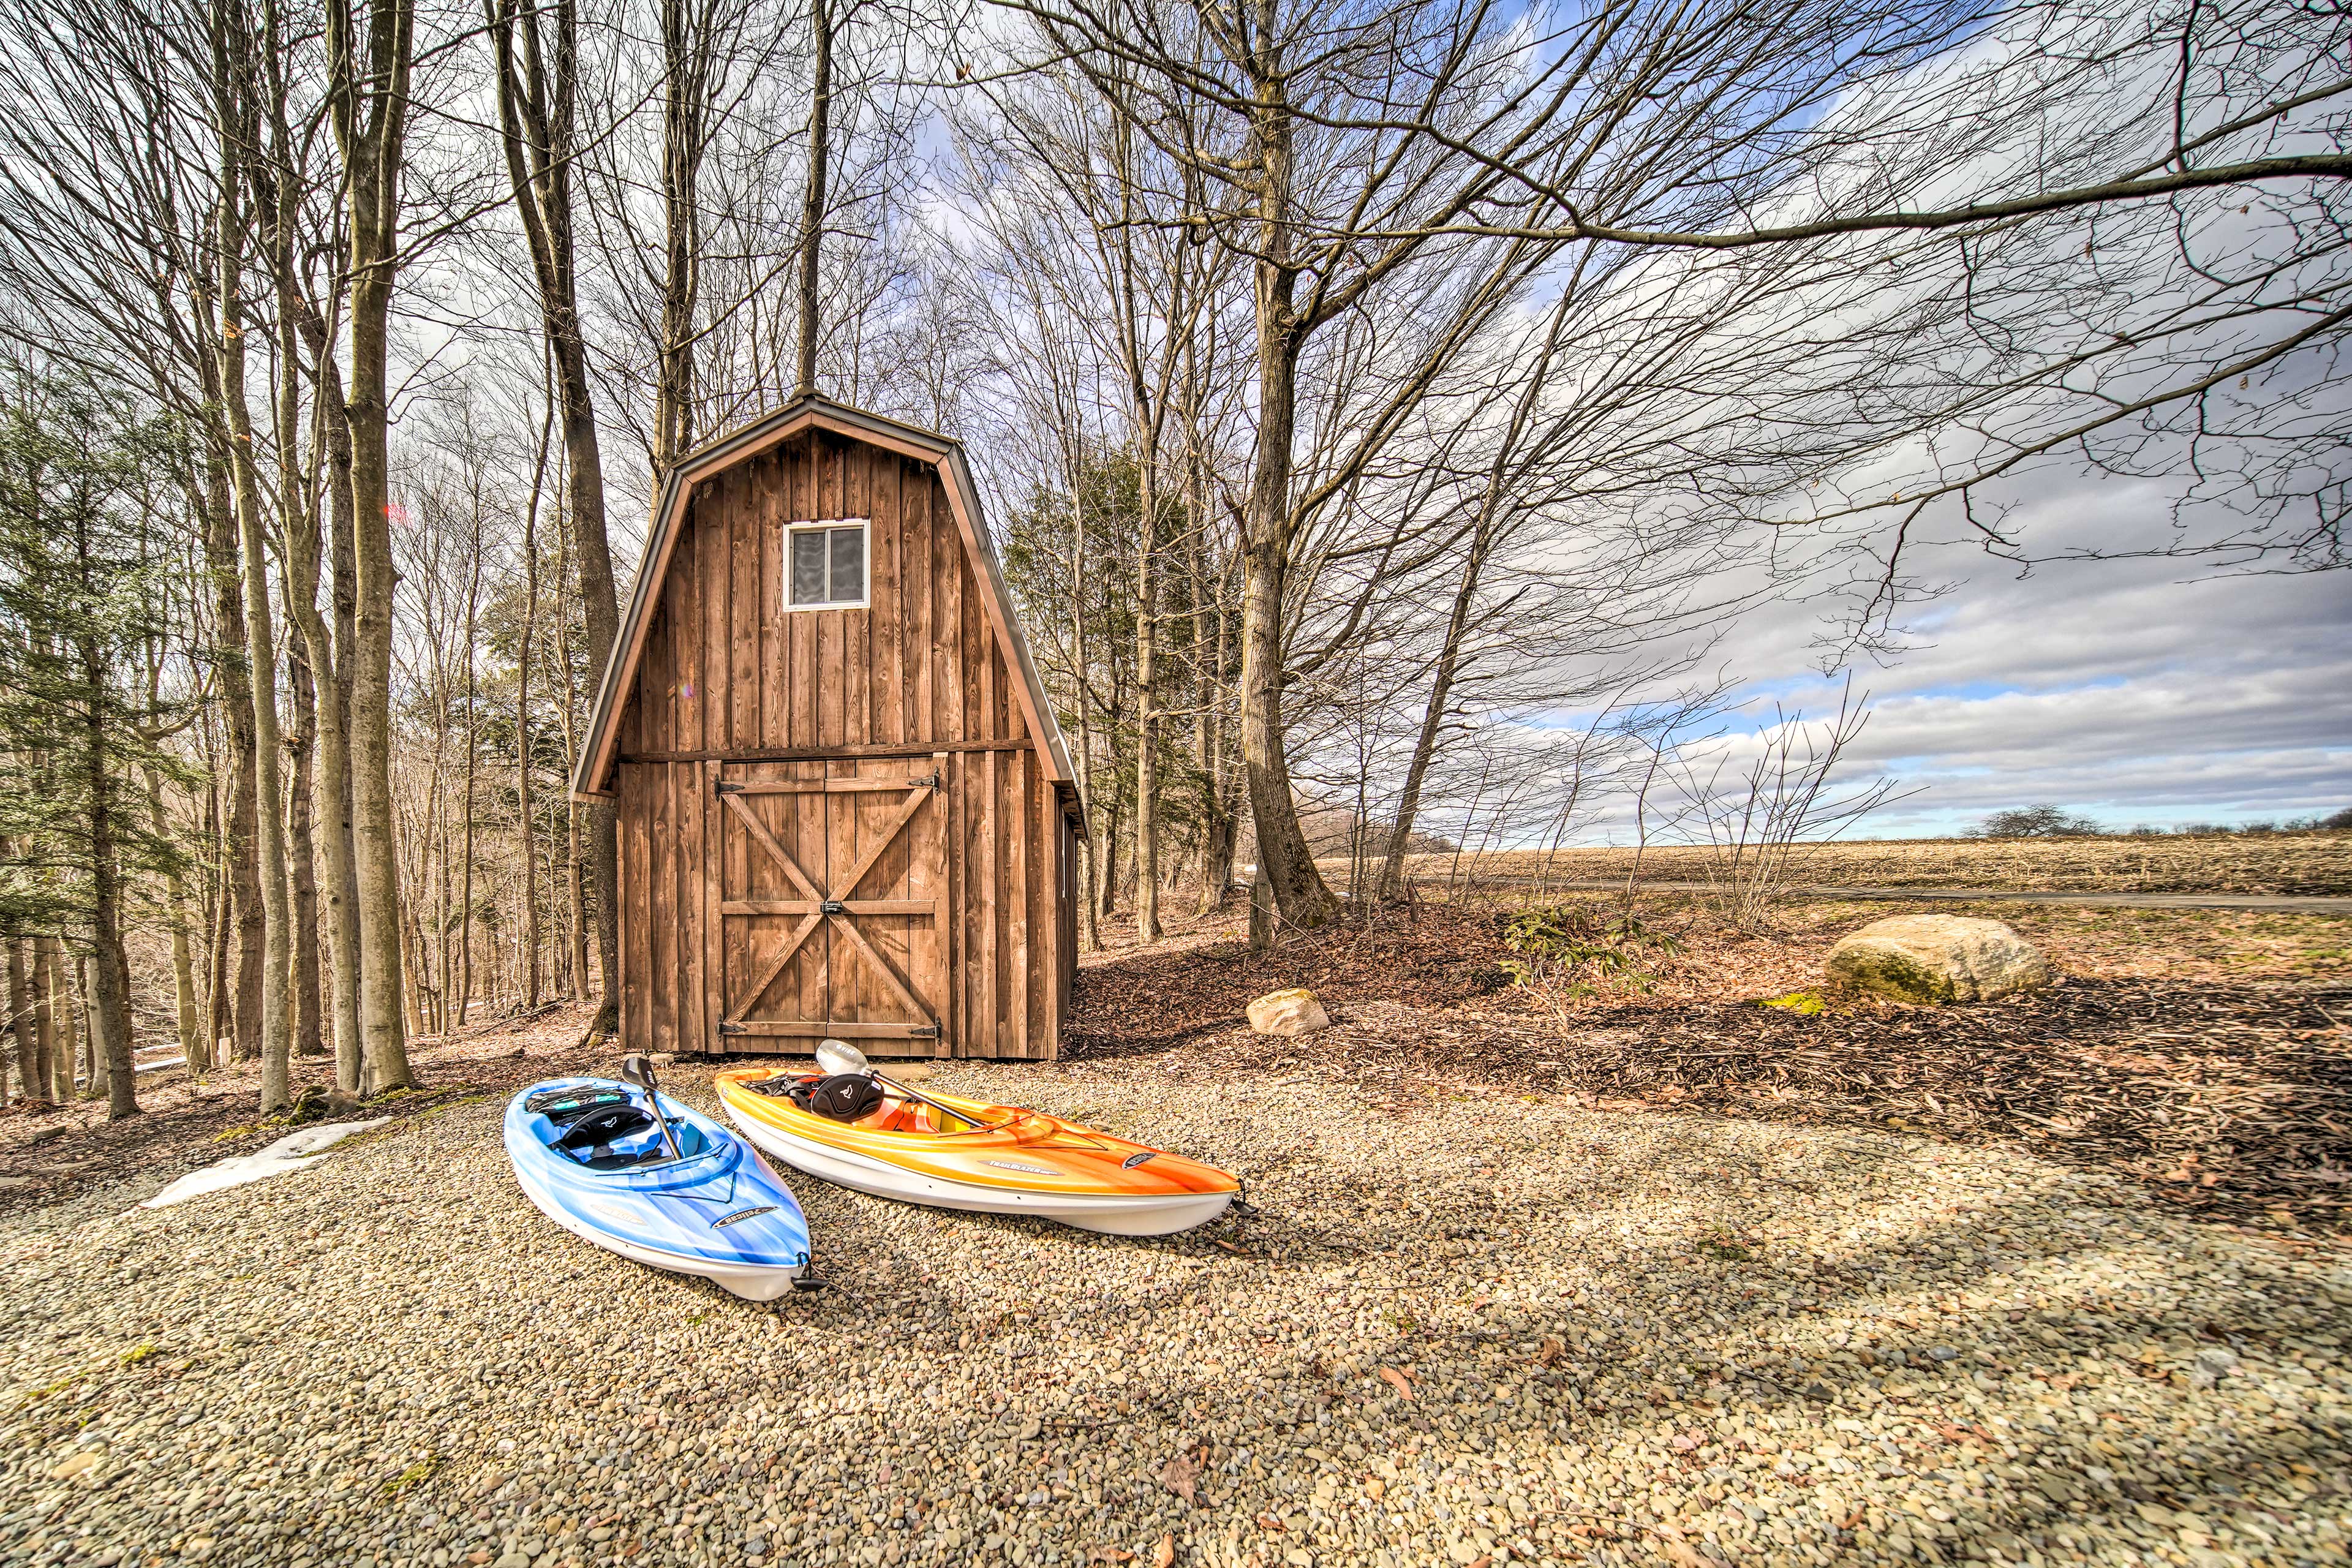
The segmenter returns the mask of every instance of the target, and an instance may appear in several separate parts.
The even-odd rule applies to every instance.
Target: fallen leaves
[[[1542,1339],[1535,1357],[1537,1363],[1546,1368],[1553,1366],[1566,1352],[1565,1342],[1558,1335],[1547,1334]]]
[[[1393,1386],[1402,1399],[1411,1403],[1414,1396],[1412,1382],[1406,1373],[1394,1367],[1384,1366],[1380,1369],[1379,1375]]]
[[[1154,1550],[1152,1561],[1155,1568],[1171,1568],[1175,1556],[1175,1545],[1172,1532],[1163,1534]]]
[[[1181,1454],[1163,1464],[1157,1477],[1162,1486],[1181,1498],[1188,1506],[1197,1506],[1197,1489],[1200,1466],[1191,1456]]]
[[[1678,1568],[1715,1568],[1710,1562],[1684,1542],[1661,1535],[1654,1542],[1659,1554]]]
[[[1122,1564],[1132,1561],[1137,1554],[1114,1546],[1097,1546],[1089,1549],[1087,1559],[1089,1568],[1097,1563],[1111,1564]]]

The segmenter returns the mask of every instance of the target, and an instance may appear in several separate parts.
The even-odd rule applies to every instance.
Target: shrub
[[[2100,836],[2103,830],[2097,823],[2086,817],[2072,815],[2055,805],[2046,804],[2003,810],[1991,813],[1968,833],[1970,837],[2006,838],[2085,837]]]
[[[1608,918],[1591,903],[1569,902],[1528,906],[1514,913],[1504,925],[1503,941],[1515,955],[1501,962],[1514,986],[1538,993],[1550,1004],[1596,995],[1605,984],[1646,992],[1655,982],[1642,965],[1680,952],[1680,940],[1649,926],[1630,912]]]

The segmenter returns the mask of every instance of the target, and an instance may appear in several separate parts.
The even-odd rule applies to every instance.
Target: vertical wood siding
[[[652,611],[637,679],[619,721],[623,1028],[631,1049],[806,1052],[806,1039],[718,1036],[728,975],[744,972],[742,921],[719,917],[719,855],[742,858],[740,823],[730,831],[713,789],[728,762],[808,762],[811,776],[856,776],[877,748],[905,748],[909,772],[929,772],[934,747],[946,752],[940,822],[949,903],[940,1040],[861,1039],[867,1053],[1051,1058],[1058,1049],[1075,955],[1066,867],[1070,840],[937,472],[930,465],[827,432],[808,432],[699,486],[688,504],[669,571]],[[786,612],[782,531],[788,522],[844,517],[870,520],[867,608]],[[827,831],[852,844],[885,802],[849,795],[828,806]],[[893,960],[911,960],[929,931],[866,927]],[[894,849],[868,882],[919,880],[925,870]],[[815,963],[797,963],[786,977],[817,1007]],[[860,994],[843,1020],[880,1006],[876,995]]]

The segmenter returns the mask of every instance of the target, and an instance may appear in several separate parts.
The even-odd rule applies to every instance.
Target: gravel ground
[[[940,1087],[1035,1103],[1218,1161],[1244,1173],[1264,1216],[1154,1242],[901,1207],[794,1177],[834,1289],[763,1309],[596,1251],[558,1231],[518,1194],[499,1142],[499,1096],[448,1104],[341,1147],[315,1170],[160,1212],[125,1211],[175,1172],[159,1169],[1,1220],[0,1563],[833,1563],[1442,1564],[1937,1561],[2342,1563],[2352,1531],[2345,1255],[2150,1213],[2131,1189],[2015,1153],[1873,1132],[1582,1110],[1548,1097],[1437,1093],[1373,1107],[1349,1083],[1311,1076],[1177,1085],[1166,1065],[1135,1059],[1058,1067],[955,1067]]]

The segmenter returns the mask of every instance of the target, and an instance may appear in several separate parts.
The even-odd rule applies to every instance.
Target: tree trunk
[[[1161,936],[1158,908],[1160,822],[1157,781],[1157,585],[1155,574],[1158,510],[1156,433],[1149,417],[1139,417],[1139,485],[1140,518],[1139,522],[1135,647],[1138,712],[1136,852],[1135,856],[1137,936],[1141,943],[1156,942]]]
[[[34,1040],[36,1070],[26,1092],[37,1100],[59,1103],[56,1058],[59,1044],[55,1010],[55,994],[51,978],[53,938],[37,937],[30,945],[27,988]]]
[[[26,944],[22,937],[12,935],[5,937],[8,1026],[13,1047],[12,1058],[21,1095],[28,1102],[46,1099],[47,1081],[42,1076],[34,1009],[34,995],[29,980]],[[0,1074],[0,1107],[7,1100],[5,1074]]]
[[[264,977],[267,959],[267,915],[261,879],[257,822],[256,737],[254,732],[249,632],[241,578],[239,525],[230,490],[233,459],[225,454],[208,465],[206,550],[215,592],[214,612],[222,706],[230,750],[226,849],[227,886],[235,933],[235,968],[230,1004],[234,1059],[248,1060],[261,1054],[265,1028]]]
[[[1293,305],[1297,273],[1291,258],[1291,130],[1286,110],[1263,110],[1254,136],[1261,166],[1259,258],[1254,268],[1258,373],[1258,437],[1244,524],[1241,692],[1243,755],[1257,844],[1259,878],[1269,885],[1284,920],[1296,926],[1318,927],[1332,918],[1338,907],[1318,872],[1298,820],[1287,765],[1282,701],[1284,677],[1283,611],[1292,549],[1291,489],[1298,358],[1302,339]]]
[[[355,194],[355,230],[366,230],[352,247],[360,261],[352,289],[351,389],[345,405],[353,440],[352,490],[358,595],[352,666],[352,741],[353,831],[360,925],[361,1026],[368,1087],[376,1091],[412,1084],[403,1015],[404,965],[400,929],[401,894],[391,780],[391,667],[395,573],[390,538],[387,393],[390,240]]]
[[[78,1098],[78,1071],[82,1041],[73,1006],[73,989],[68,983],[68,967],[61,942],[54,938],[45,938],[45,984],[49,1012],[55,1031],[50,1057],[53,1075],[53,1098],[60,1104],[68,1104]]]
[[[165,875],[165,892],[170,931],[175,1006],[176,1036],[192,1077],[198,1060],[201,1023],[190,933],[190,902],[181,872],[174,868]],[[151,831],[161,840],[169,837],[170,826],[163,805],[161,776],[152,765],[143,770]]]
[[[90,696],[84,721],[92,943],[89,1014],[93,1091],[102,1077],[108,1096],[110,1121],[140,1114],[135,1094],[128,969],[121,931],[121,885],[117,847],[117,782],[111,765],[108,705],[104,698],[110,677],[100,639],[93,629],[79,638],[83,683]],[[90,577],[87,521],[79,531],[77,545],[84,583]]]
[[[523,616],[519,637],[515,718],[519,851],[521,880],[522,950],[518,974],[518,987],[525,1008],[535,1012],[540,1003],[540,930],[537,901],[530,728],[530,688],[538,593],[535,525],[545,453],[545,426],[539,448],[541,467],[525,510],[522,549],[525,580]]]
[[[262,1016],[260,1109],[267,1113],[289,1103],[289,1079],[292,1033],[289,1009],[292,944],[283,802],[281,733],[276,701],[276,622],[268,588],[269,559],[262,531],[260,487],[253,460],[254,432],[246,394],[245,315],[242,294],[246,253],[246,222],[240,195],[245,139],[240,125],[222,128],[224,201],[218,214],[220,341],[220,381],[230,437],[231,471],[241,553],[256,784],[257,841],[265,931]],[[114,960],[101,944],[100,968],[107,971]]]
[[[1118,881],[1117,853],[1119,822],[1118,801],[1115,793],[1113,798],[1101,806],[1103,819],[1099,837],[1098,887],[1097,891],[1099,914],[1107,918],[1115,912]]]
[[[220,821],[218,791],[215,787],[211,805],[216,867],[208,937],[208,994],[205,1031],[202,1060],[205,1071],[217,1065],[220,1041],[234,1027],[228,1013],[229,942],[232,907],[226,886],[226,844],[218,829]]]
[[[366,0],[366,45],[362,55],[347,0],[329,0],[327,20],[331,112],[342,161],[348,233],[350,355],[344,413],[352,445],[351,489],[355,549],[356,602],[351,665],[353,841],[360,932],[360,1023],[367,1087],[381,1090],[414,1083],[405,1045],[397,842],[391,784],[391,665],[395,571],[392,554],[388,387],[389,322],[399,261],[399,215],[413,42],[414,0]]]
[[[301,645],[291,671],[297,718],[294,781],[289,805],[295,912],[295,1030],[297,1049],[306,1057],[324,1051],[320,966],[321,939],[327,955],[337,1086],[354,1092],[362,1083],[358,964],[359,937],[352,836],[349,742],[352,584],[351,444],[331,331],[308,296],[296,253],[303,190],[284,174],[300,156],[288,115],[280,9],[268,7],[262,61],[272,154],[249,164],[260,182],[256,205],[263,225],[261,252],[274,286],[278,335],[276,426],[284,542],[282,578],[289,616]],[[300,367],[308,358],[325,458],[323,484],[315,489],[298,457],[303,447]],[[322,501],[335,521],[335,633],[319,609]],[[325,910],[321,930],[320,903],[322,869]]]
[[[652,468],[653,487],[657,494],[676,461],[689,448],[694,436],[696,318],[702,253],[698,174],[706,142],[709,60],[696,35],[697,10],[691,0],[661,0],[660,17],[664,55],[664,110],[662,163],[665,251],[656,372]]]
[[[462,784],[462,894],[458,914],[461,973],[452,1028],[465,1026],[476,981],[473,942],[474,900],[475,801],[478,752],[475,647],[478,633],[479,582],[482,545],[478,501],[473,514],[465,638],[462,652],[465,683],[465,756]]]
[[[323,1056],[326,1049],[322,1015],[319,900],[314,826],[316,737],[318,732],[316,691],[309,660],[289,648],[289,669],[296,724],[287,746],[291,765],[288,798],[288,841],[292,921],[292,1028],[295,1053],[304,1057]]]
[[[110,1060],[92,1003],[93,998],[90,955],[84,953],[75,955],[71,967],[73,989],[83,1023],[83,1047],[80,1073],[85,1097],[94,1099],[109,1095]]]
[[[576,300],[572,209],[569,195],[576,66],[576,16],[569,0],[557,0],[552,12],[558,37],[552,81],[546,77],[534,12],[506,0],[493,11],[492,39],[497,55],[502,139],[517,209],[530,248],[541,300],[543,334],[555,369],[567,472],[566,502],[577,551],[587,668],[602,678],[617,636],[618,609],[604,508],[601,458],[587,357]],[[619,963],[616,813],[612,801],[601,798],[589,809],[590,870],[594,886],[602,1002],[592,1028],[609,1037],[617,1026]]]
[[[358,1091],[363,1079],[360,999],[360,931],[352,830],[350,725],[355,581],[349,428],[344,417],[338,369],[322,325],[295,292],[282,258],[274,251],[281,316],[304,321],[304,338],[313,356],[328,452],[327,503],[332,524],[334,625],[318,608],[320,539],[315,513],[290,478],[285,583],[289,612],[304,646],[302,668],[314,695],[317,771],[306,816],[316,820],[321,878],[312,878],[314,893],[322,889],[337,1086],[347,1093]],[[306,918],[299,925],[313,947],[321,931]]]
[[[1451,607],[1447,626],[1399,803],[1396,817],[1388,836],[1377,891],[1381,899],[1394,899],[1402,893],[1403,864],[1423,792],[1459,668],[1461,648],[1484,560],[1484,527],[1474,536]]]
[[[804,184],[799,262],[799,312],[795,398],[816,394],[816,356],[820,330],[820,268],[828,174],[833,22],[826,0],[809,0],[812,37],[812,88],[808,157]]]

